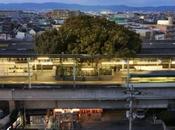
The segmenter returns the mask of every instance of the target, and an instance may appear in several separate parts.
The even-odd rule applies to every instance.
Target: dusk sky
[[[87,5],[100,5],[98,4],[103,5],[121,5],[138,6],[152,6],[169,5],[175,5],[175,0],[0,0],[0,3],[15,3],[32,2],[38,3],[47,2],[56,2],[67,3],[71,3]]]

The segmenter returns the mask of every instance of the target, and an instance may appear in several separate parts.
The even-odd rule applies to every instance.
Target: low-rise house
[[[16,39],[21,39],[21,40],[25,39],[26,35],[26,33],[24,32],[18,31],[16,35]]]
[[[0,33],[0,40],[11,40],[12,38],[13,37],[9,34],[4,33]]]
[[[36,31],[34,29],[30,29],[29,32],[30,35],[35,36],[36,35]]]

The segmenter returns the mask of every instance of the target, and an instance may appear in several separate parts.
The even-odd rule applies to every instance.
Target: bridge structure
[[[94,57],[86,55],[47,55],[7,56],[0,56],[0,101],[4,101],[9,102],[10,111],[16,108],[35,109],[71,108],[92,108],[115,109],[128,109],[129,107],[130,93],[133,93],[134,108],[168,108],[169,104],[174,104],[175,94],[175,61],[173,57],[171,58],[167,57],[137,58],[122,59],[116,57],[110,58],[106,56],[94,56]],[[134,88],[134,92],[130,92],[129,88],[132,84]]]
[[[60,82],[81,81],[81,82],[94,81],[99,82],[118,83],[122,84],[125,83],[127,76],[130,75],[130,82],[138,83],[145,82],[175,82],[175,61],[173,57],[169,58],[170,57],[154,57],[148,58],[144,57],[132,58],[122,58],[103,56],[76,55],[26,55],[22,56],[17,55],[11,56],[4,56],[0,55],[0,80],[1,84],[18,84],[18,83],[22,84],[26,83],[33,84],[38,84],[42,83],[49,84],[59,84]],[[129,69],[130,74],[127,73],[127,69]]]
[[[0,89],[0,101],[8,101],[9,103],[10,111],[16,108],[21,109],[25,108],[26,109],[46,109],[63,108],[67,109],[78,108],[90,108],[113,109],[129,109],[129,105],[130,91],[124,86],[120,86],[113,84],[107,84],[103,85],[99,84],[76,84],[76,86],[69,85],[63,84],[58,85],[33,85],[32,88],[21,87],[22,86],[23,85],[19,85],[20,87],[10,88],[5,87]],[[169,105],[173,104],[175,99],[175,88],[173,83],[171,84],[166,84],[159,86],[159,84],[154,84],[154,86],[150,86],[150,84],[132,84],[134,88],[133,92],[134,92],[133,100],[134,108],[151,109],[159,108],[163,109],[167,109]]]

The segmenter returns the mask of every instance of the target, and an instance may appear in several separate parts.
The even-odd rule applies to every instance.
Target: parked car
[[[144,119],[145,117],[145,111],[141,109],[142,110],[137,110],[136,113],[136,118],[139,119]]]

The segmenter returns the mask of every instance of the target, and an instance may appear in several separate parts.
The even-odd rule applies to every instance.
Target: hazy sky
[[[152,6],[169,5],[175,5],[175,0],[0,0],[0,3],[14,3],[31,2],[39,3],[46,2],[56,2],[67,3],[71,3],[87,5],[100,5],[98,4],[103,5],[121,5],[138,6]]]

